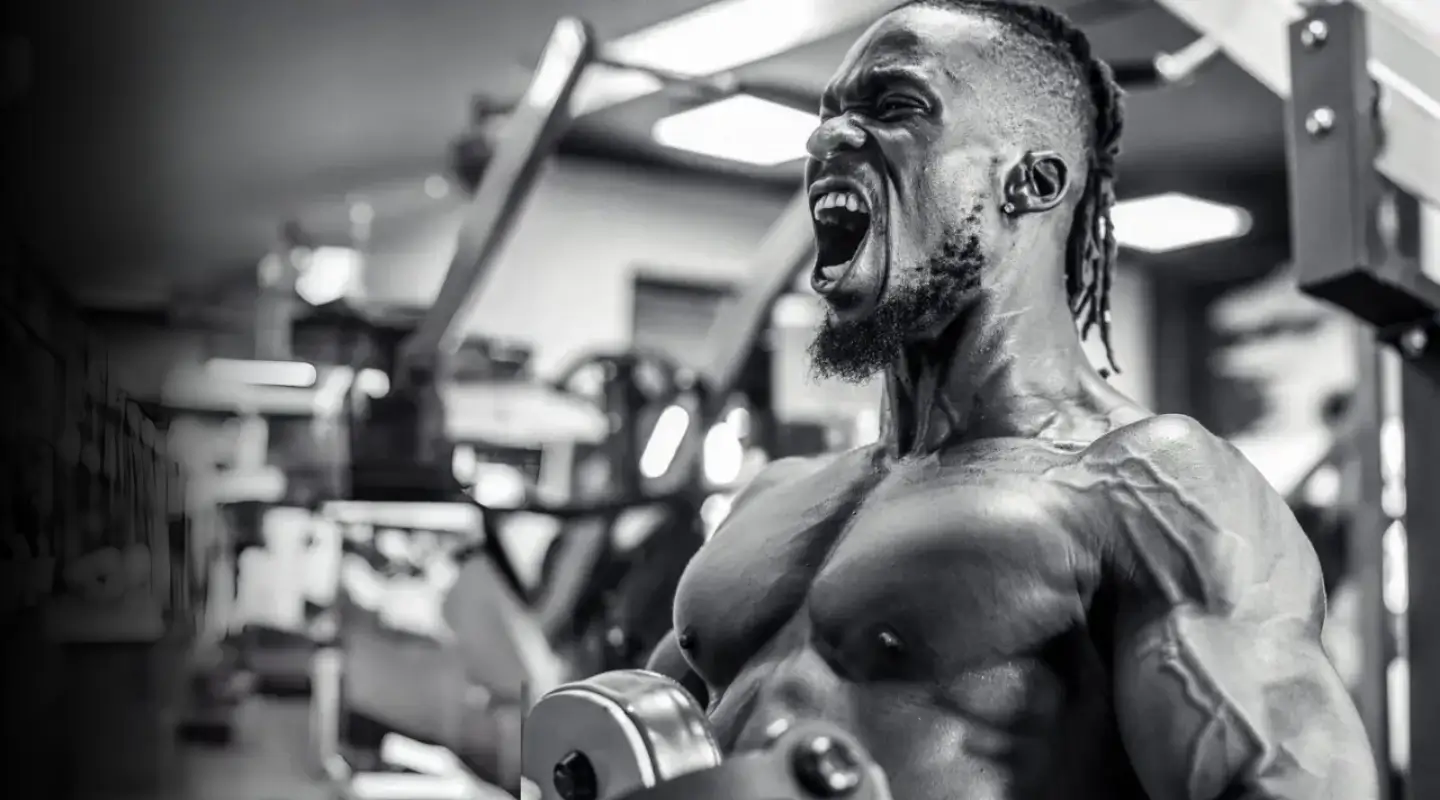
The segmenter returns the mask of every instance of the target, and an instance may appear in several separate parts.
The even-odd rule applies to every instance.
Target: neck
[[[935,337],[907,346],[886,372],[887,439],[896,456],[927,453],[970,440],[1011,436],[1036,437],[1056,432],[1072,411],[1095,407],[1093,387],[1104,383],[1090,365],[1075,332],[1074,321],[1052,271],[1024,267],[996,270],[996,285],[985,285],[960,315]]]

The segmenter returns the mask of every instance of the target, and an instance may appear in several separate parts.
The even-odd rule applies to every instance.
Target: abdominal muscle
[[[1126,763],[1100,686],[1077,696],[1060,688],[1061,682],[1049,667],[1032,658],[1017,659],[969,671],[945,688],[913,681],[856,681],[841,677],[813,647],[804,646],[779,653],[775,647],[755,658],[712,703],[709,716],[718,741],[727,754],[763,748],[769,735],[797,721],[827,721],[854,735],[886,774],[895,800],[1069,800],[1142,798]]]

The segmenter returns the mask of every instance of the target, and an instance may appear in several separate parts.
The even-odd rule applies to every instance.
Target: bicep
[[[1152,796],[1182,800],[1217,800],[1221,798],[1314,798],[1318,800],[1361,800],[1377,796],[1374,766],[1357,713],[1316,637],[1294,621],[1259,622],[1216,616],[1187,605],[1150,618],[1136,615],[1120,624],[1115,667],[1115,698],[1122,737],[1144,787]]]
[[[1141,781],[1152,796],[1169,800],[1217,800],[1221,798],[1367,799],[1377,795],[1374,762],[1352,701],[1325,654],[1320,639],[1325,603],[1317,558],[1284,501],[1244,457],[1188,420],[1156,417],[1106,442],[1094,461],[1092,487],[1105,490],[1116,543],[1108,555],[1108,575],[1119,599],[1114,641],[1114,689],[1121,732]]]

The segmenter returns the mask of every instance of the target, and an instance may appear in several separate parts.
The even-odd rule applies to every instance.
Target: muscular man
[[[1316,556],[1283,501],[1240,453],[1186,417],[1151,415],[1108,386],[1083,354],[1075,320],[1108,340],[1108,291],[1116,253],[1108,216],[1121,119],[1116,86],[1079,32],[1049,10],[1017,3],[923,0],[887,14],[855,44],[827,90],[807,169],[819,256],[811,281],[830,309],[811,351],[819,372],[857,379],[884,372],[888,427],[881,444],[823,458],[777,462],[744,492],[727,521],[690,564],[676,598],[673,633],[653,656],[651,668],[680,679],[704,701],[722,747],[731,752],[761,745],[790,719],[826,719],[853,731],[877,758],[899,800],[1142,798],[1157,800],[1364,800],[1377,796],[1376,775],[1360,721],[1320,644],[1324,599]]]

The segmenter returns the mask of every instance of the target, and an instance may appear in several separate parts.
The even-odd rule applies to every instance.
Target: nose
[[[847,115],[840,115],[824,121],[820,125],[811,135],[807,144],[807,151],[812,158],[822,161],[834,156],[843,150],[855,150],[863,147],[867,139],[866,131],[859,126]]]

